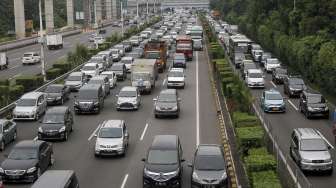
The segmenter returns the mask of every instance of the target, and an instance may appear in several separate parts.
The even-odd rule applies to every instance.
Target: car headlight
[[[171,109],[173,110],[177,110],[178,109],[177,106],[175,106]]]
[[[97,106],[99,105],[99,102],[94,102],[94,105]]]
[[[63,125],[59,130],[59,132],[64,132],[66,129],[65,125],[64,127]]]
[[[59,96],[55,98],[57,99],[55,100],[59,100],[63,97]]]
[[[198,176],[196,172],[193,172],[192,176],[192,180],[198,183],[202,183]]]
[[[27,173],[31,173],[35,171],[36,171],[36,167],[32,167],[28,169],[27,172]]]
[[[313,111],[315,110],[311,107],[308,107],[308,111]]]
[[[306,163],[311,163],[313,161],[306,159],[302,159],[301,162]]]
[[[160,110],[160,107],[159,106],[155,106],[155,108],[156,110]]]
[[[0,166],[0,173],[4,173],[3,167],[2,169]]]
[[[332,159],[330,158],[328,159],[327,159],[323,162],[327,163],[331,163],[332,161]]]
[[[178,169],[176,171],[164,173],[162,173],[166,176],[175,176],[179,173],[179,169]]]
[[[79,103],[80,102],[76,101],[75,100],[74,105],[79,105]]]
[[[38,132],[42,133],[43,131],[42,127],[39,127],[38,130]]]

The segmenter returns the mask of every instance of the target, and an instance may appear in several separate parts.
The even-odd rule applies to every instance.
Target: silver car
[[[14,120],[38,120],[42,114],[44,114],[46,110],[47,106],[47,99],[45,93],[39,92],[30,92],[25,94],[17,101],[16,106],[13,111],[13,116]]]
[[[15,122],[5,119],[0,119],[0,141],[1,141],[0,145],[0,149],[2,152],[5,148],[5,145],[9,144],[11,142],[15,141],[17,137],[17,127]]]
[[[85,75],[81,72],[74,72],[70,74],[65,81],[65,86],[68,86],[69,87],[71,91],[78,90],[82,87],[85,81]]]
[[[290,155],[297,164],[301,169],[303,171],[314,171],[318,172],[322,171],[326,171],[331,175],[333,171],[333,162],[331,156],[330,151],[329,151],[332,147],[326,140],[318,130],[313,128],[297,128],[293,130],[291,137],[290,150]]]
[[[137,87],[128,86],[124,86],[120,91],[118,95],[115,95],[118,97],[116,106],[117,110],[138,110],[138,107],[139,109],[141,98],[140,100],[140,95],[139,91]]]
[[[101,156],[109,156],[120,155],[125,156],[129,143],[129,134],[124,120],[105,120],[100,126],[98,130],[95,135],[96,137],[95,151],[94,153],[96,157]]]
[[[104,75],[100,75],[92,77],[88,83],[89,84],[98,84],[102,85],[102,88],[104,93],[104,97],[108,96],[110,93],[110,82],[108,77]]]

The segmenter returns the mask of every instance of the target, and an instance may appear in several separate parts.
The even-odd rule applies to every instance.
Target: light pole
[[[43,30],[42,13],[42,3],[41,1],[43,0],[39,0],[39,13],[40,29],[40,42],[39,40],[40,44],[41,62],[41,66],[42,70],[41,71],[44,81],[46,81],[45,65],[44,52],[44,41]]]
[[[97,5],[96,0],[94,0],[94,16],[95,20],[94,23],[94,27],[95,29],[98,28],[97,17]]]
[[[148,10],[149,12],[148,7],[148,0],[147,0],[146,5],[146,22],[148,22],[148,15],[149,13]]]
[[[120,5],[121,3],[121,25],[122,39],[124,36],[124,22],[123,13],[124,15],[123,8],[123,1],[121,1]]]

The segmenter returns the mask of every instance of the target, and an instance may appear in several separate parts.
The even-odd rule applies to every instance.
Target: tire
[[[66,130],[65,132],[64,135],[65,133],[63,141],[67,141],[68,139],[68,132]]]
[[[17,131],[15,131],[13,137],[12,141],[13,140],[14,142],[17,138]]]
[[[4,141],[1,141],[0,146],[0,150],[3,151],[4,151],[5,147],[5,145]]]
[[[310,119],[310,116],[308,110],[306,110],[305,113],[306,118],[309,119]]]
[[[155,114],[155,118],[159,118],[159,115]]]

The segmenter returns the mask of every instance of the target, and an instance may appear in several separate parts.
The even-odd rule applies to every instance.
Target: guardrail
[[[38,37],[36,36],[37,37],[32,37],[24,39],[17,40],[15,41],[11,41],[0,44],[0,52],[7,51],[13,49],[22,47],[30,45],[35,44],[38,42]],[[82,29],[78,29],[69,31],[63,32],[60,33],[63,35],[61,36],[66,37],[81,33],[82,31]]]

